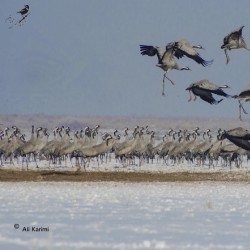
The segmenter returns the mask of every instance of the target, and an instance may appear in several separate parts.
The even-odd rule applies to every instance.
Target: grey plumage
[[[23,16],[27,14],[29,10],[29,5],[25,5],[24,8],[17,12],[18,13],[19,13]]]
[[[250,140],[250,135],[248,130],[244,128],[240,127],[239,127],[226,131],[227,134],[231,136],[240,138]],[[226,132],[224,131],[223,131],[224,133]]]
[[[238,100],[239,104],[239,119],[242,120],[242,114],[241,116],[242,111],[246,114],[248,114],[244,108],[242,104],[242,102],[246,102],[250,101],[250,85],[249,85],[238,95],[233,96],[234,98]]]
[[[250,50],[247,45],[242,35],[242,30],[244,27],[245,26],[241,26],[240,28],[232,32],[225,37],[223,41],[223,45],[221,47],[222,50],[223,48],[226,56],[226,64],[228,64],[230,60],[230,58],[227,52],[227,50],[236,49],[244,48],[245,49],[249,51],[250,51]]]
[[[140,45],[140,51],[142,55],[154,56],[157,55],[158,59],[158,63],[156,66],[161,68],[164,72],[163,79],[163,85],[162,94],[164,97],[165,93],[165,78],[167,78],[174,86],[174,82],[171,79],[167,77],[167,73],[173,69],[178,70],[190,70],[190,68],[188,67],[179,67],[175,59],[175,52],[174,43],[170,43],[166,46],[165,51],[163,48],[145,45]]]
[[[250,150],[250,144],[248,140],[250,140],[250,135],[248,130],[241,127],[238,127],[227,131],[223,131],[222,136],[221,134],[220,140],[222,140],[227,139],[233,143],[237,146],[242,148],[246,150]]]
[[[186,90],[189,90],[190,94],[190,97],[188,101],[191,101],[192,99],[191,92],[195,95],[194,100],[196,100],[196,96],[198,96],[203,100],[211,104],[217,104],[223,100],[223,99],[218,100],[220,101],[215,100],[212,94],[215,94],[226,97],[232,97],[226,93],[221,89],[224,88],[230,88],[228,87],[230,86],[226,85],[219,86],[213,83],[208,80],[204,79],[197,82],[192,83]]]
[[[185,38],[174,43],[175,53],[175,55],[178,59],[184,57],[182,56],[186,56],[189,58],[193,60],[197,63],[200,64],[205,67],[211,65],[213,62],[213,60],[207,61],[202,58],[196,50],[196,48],[201,49],[205,49],[200,45],[191,45]]]

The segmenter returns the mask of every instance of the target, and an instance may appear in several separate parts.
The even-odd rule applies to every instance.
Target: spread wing
[[[203,59],[192,45],[186,40],[181,40],[177,42],[175,42],[175,55],[178,59],[183,57],[184,55],[192,59],[199,64],[200,64],[205,67],[211,65],[213,62],[213,60],[207,61]]]
[[[236,97],[242,97],[240,98],[249,97],[250,99],[250,85],[249,85]]]
[[[240,138],[244,140],[248,140],[250,139],[250,135],[248,130],[241,127],[238,127],[227,131],[227,133],[231,136],[236,138]]]
[[[218,101],[214,99],[211,92],[204,89],[200,88],[197,86],[192,88],[193,93],[198,96],[203,100],[206,102],[210,103],[211,104],[217,104],[223,100],[224,99],[222,99]]]
[[[151,46],[147,45],[140,45],[140,51],[142,55],[154,56],[157,55],[158,59],[158,63],[161,64],[162,62],[162,58],[164,54],[165,51],[162,48],[158,47]]]
[[[207,90],[210,92],[221,96],[230,97],[230,95],[229,95],[222,90],[221,87],[213,83],[208,80],[202,80],[196,83],[198,87],[202,89]],[[224,86],[226,86],[225,84]]]
[[[223,41],[224,43],[225,44],[226,44],[233,40],[236,41],[238,41],[241,36],[242,38],[242,30],[244,27],[245,26],[241,26],[240,28],[232,32],[225,37]]]
[[[246,150],[250,150],[250,143],[246,140],[239,138],[231,137],[227,137],[228,139],[229,140],[233,143],[239,147],[240,147]]]

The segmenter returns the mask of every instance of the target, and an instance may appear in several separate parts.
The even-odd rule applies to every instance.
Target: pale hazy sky
[[[231,99],[226,99],[218,105],[211,105],[197,98],[196,102],[188,102],[189,94],[185,89],[190,83],[203,79],[208,79],[217,84],[227,84],[232,87],[227,92],[231,94],[237,94],[250,84],[250,52],[243,50],[230,51],[231,61],[229,65],[225,64],[225,54],[221,47],[224,36],[244,24],[243,35],[246,42],[250,45],[250,1],[246,0],[241,1],[195,0],[172,1],[130,0],[53,0],[32,1],[8,0],[2,0],[0,12],[1,20],[0,73],[0,82],[1,86],[0,97],[1,114],[35,114],[64,115],[145,116],[168,117],[238,117],[238,105],[236,101]],[[176,83],[175,87],[166,81],[166,97],[161,97],[163,71],[155,66],[158,59],[140,55],[139,44],[165,46],[168,42],[185,38],[193,44],[202,44],[207,49],[200,51],[201,56],[207,60],[214,59],[213,66],[204,68],[188,58],[178,60],[179,66],[189,66],[193,71],[171,71],[168,76]],[[23,26],[8,29],[9,23],[4,20],[10,15],[15,18],[20,17],[15,13],[26,4],[30,4],[30,13]],[[250,105],[246,103],[245,108],[250,111]]]

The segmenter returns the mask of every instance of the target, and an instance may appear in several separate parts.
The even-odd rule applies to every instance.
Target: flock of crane
[[[220,130],[212,132],[209,128],[205,131],[201,131],[198,127],[193,130],[187,130],[187,129],[175,131],[172,129],[166,130],[165,133],[150,130],[148,126],[144,127],[137,126],[132,131],[127,128],[123,131],[101,131],[98,124],[95,128],[86,127],[85,129],[77,130],[70,129],[69,127],[56,127],[52,132],[51,137],[48,128],[36,127],[32,126],[30,139],[26,140],[25,135],[20,129],[15,126],[0,131],[0,157],[2,166],[8,164],[21,166],[28,169],[30,165],[39,168],[43,168],[46,160],[46,166],[50,168],[56,166],[77,168],[76,170],[86,169],[94,160],[97,165],[113,160],[122,167],[131,166],[140,166],[147,164],[159,163],[165,165],[184,164],[214,167],[217,166],[231,166],[232,161],[236,167],[240,167],[244,158],[250,158],[250,143],[248,142],[250,135],[247,130],[238,128],[233,130],[227,131]],[[229,139],[232,143],[226,143],[225,139]]]
[[[117,129],[112,132],[99,132],[99,125],[94,128],[87,128],[79,130],[73,130],[68,127],[57,127],[52,131],[53,138],[51,138],[48,128],[36,127],[32,126],[31,137],[27,140],[21,130],[15,126],[0,131],[0,156],[1,166],[6,165],[7,163],[15,165],[15,162],[19,165],[22,160],[22,167],[26,166],[28,168],[32,162],[38,167],[38,163],[45,159],[48,163],[49,167],[57,165],[62,166],[65,161],[65,166],[70,162],[71,166],[76,167],[79,171],[83,166],[84,170],[95,158],[98,164],[112,159],[118,162],[123,166],[157,162],[161,161],[166,164],[178,164],[186,162],[188,164],[197,164],[203,167],[205,163],[214,168],[220,161],[223,166],[231,165],[233,161],[237,167],[241,166],[244,157],[250,158],[250,135],[248,130],[240,127],[226,131],[220,129],[211,135],[210,129],[201,132],[199,128],[189,131],[185,129],[176,131],[169,129],[167,133],[163,135],[157,134],[157,131],[150,131],[148,127],[141,127],[137,126],[134,130],[125,129],[123,133],[119,133]],[[158,56],[158,66],[164,71],[163,78],[163,82],[162,95],[165,95],[165,79],[168,79],[174,86],[174,82],[167,75],[172,69],[179,70],[190,70],[190,67],[179,67],[175,58],[179,59],[185,56],[191,59],[205,67],[212,64],[214,60],[204,60],[197,51],[196,49],[203,49],[202,45],[191,45],[186,39],[168,43],[164,49],[156,46],[140,45],[140,51],[142,55],[153,56]],[[219,86],[207,80],[201,80],[191,84],[187,89],[190,93],[189,101],[198,96],[203,100],[211,104],[219,104],[223,99],[218,100],[214,99],[213,94],[228,98],[238,99],[239,105],[240,120],[242,118],[242,110],[246,115],[247,113],[242,104],[250,100],[250,86],[248,86],[238,95],[230,95],[222,90],[228,88],[228,85]],[[227,50],[245,48],[243,49],[250,50],[243,38],[242,33],[243,26],[225,36],[221,49],[224,49],[227,65],[230,60]],[[29,13],[29,6],[25,4],[25,8],[18,12],[22,15],[21,21],[26,18]],[[227,143],[223,139],[228,139],[231,143]]]
[[[140,51],[142,55],[153,56],[157,55],[158,59],[158,63],[156,66],[161,68],[164,72],[163,78],[163,82],[162,95],[165,95],[165,79],[168,79],[174,86],[174,82],[166,75],[173,69],[178,70],[190,70],[190,67],[179,67],[175,59],[175,58],[179,59],[185,56],[191,59],[205,67],[211,65],[213,62],[213,60],[207,61],[202,58],[196,49],[203,49],[202,45],[191,45],[187,40],[183,39],[175,42],[168,43],[164,49],[156,46],[140,45]],[[250,86],[247,86],[240,94],[232,96],[225,93],[222,89],[224,88],[228,88],[228,85],[219,86],[213,83],[208,80],[202,80],[197,82],[192,83],[187,89],[190,93],[190,97],[189,101],[192,101],[191,93],[195,96],[194,101],[198,95],[202,100],[211,104],[218,104],[223,100],[221,99],[218,101],[214,99],[213,94],[219,95],[225,97],[230,97],[238,100],[239,104],[239,117],[242,121],[242,111],[247,114],[246,110],[242,107],[242,102],[246,102],[250,100]],[[250,51],[246,43],[243,38],[242,33],[242,29],[245,27],[243,26],[238,29],[232,32],[225,37],[223,41],[223,44],[220,49],[224,49],[226,57],[226,63],[228,64],[230,60],[228,53],[231,49],[238,49],[243,48]]]

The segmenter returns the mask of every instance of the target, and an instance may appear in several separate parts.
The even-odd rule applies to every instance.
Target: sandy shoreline
[[[152,172],[145,172],[105,171],[95,171],[87,172],[75,171],[77,172],[69,171],[45,170],[40,170],[36,171],[32,170],[27,171],[13,170],[0,170],[0,181],[14,182],[31,181],[39,182],[44,181],[54,181],[83,182],[96,182],[100,181],[105,182],[111,181],[120,182],[181,182],[210,181],[233,182],[243,182],[250,183],[250,171],[214,172],[190,172],[186,171],[180,172],[158,173]]]

